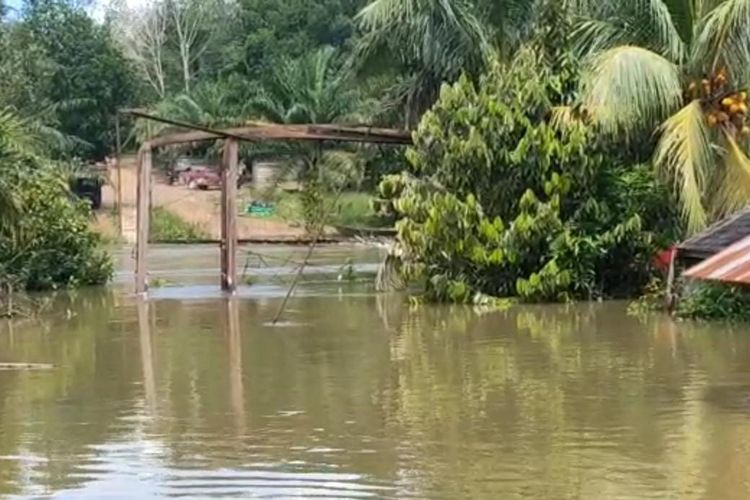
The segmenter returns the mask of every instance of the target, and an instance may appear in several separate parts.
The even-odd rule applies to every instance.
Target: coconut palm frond
[[[661,53],[675,61],[682,61],[686,57],[688,48],[686,42],[690,38],[683,38],[683,33],[678,29],[673,16],[676,10],[670,8],[664,0],[639,0],[636,4],[640,7],[638,20],[641,21],[649,20],[649,28],[655,36],[663,50]],[[679,3],[683,4],[686,2],[671,2],[676,7]]]
[[[662,0],[665,6],[668,10],[671,16],[675,28],[678,33],[687,46],[691,45],[693,39],[695,22],[702,15],[700,11],[699,0]]]
[[[567,129],[572,125],[580,121],[580,119],[573,106],[553,106],[551,110],[550,122],[551,126],[557,130],[563,131]]]
[[[255,115],[276,123],[331,123],[343,120],[355,112],[360,104],[360,96],[351,84],[350,75],[346,68],[341,68],[336,65],[335,57],[336,51],[330,47],[325,47],[299,59],[284,61],[264,86],[262,92],[250,101],[248,108],[253,111]]]
[[[750,160],[734,138],[732,134],[725,130],[723,134],[727,144],[724,156],[724,171],[716,193],[712,198],[712,208],[714,217],[719,218],[745,207],[750,203]]]
[[[14,226],[20,213],[20,206],[15,191],[11,185],[0,177],[0,233],[4,233]]]
[[[654,163],[657,169],[674,181],[689,231],[694,232],[704,228],[708,220],[704,200],[704,194],[710,169],[714,158],[712,150],[710,133],[700,103],[697,99],[666,120],[661,128],[661,137],[655,152]]]
[[[76,136],[66,134],[57,128],[44,123],[32,120],[27,122],[27,130],[36,137],[37,141],[44,145],[45,151],[54,150],[64,152],[68,152],[76,148],[83,150],[91,148],[92,144]]]
[[[574,35],[578,49],[586,53],[592,53],[625,44],[637,45],[653,51],[673,61],[683,61],[687,52],[687,42],[690,38],[685,38],[677,26],[672,11],[664,0],[634,0],[627,2],[605,1],[595,3],[589,2],[577,4],[571,8],[578,18]]]
[[[293,103],[285,112],[283,116],[282,123],[294,123],[298,124],[311,123],[318,123],[318,120],[315,111],[305,104],[301,103]]]
[[[620,26],[616,25],[613,19],[579,18],[575,25],[572,38],[573,38],[576,51],[583,55],[596,53],[620,45],[628,43],[628,37],[626,31]]]
[[[583,85],[584,103],[594,120],[606,132],[627,132],[643,127],[652,128],[678,108],[682,98],[679,68],[673,63],[662,56],[651,51],[636,46],[624,46],[608,50],[595,57],[582,78]]]
[[[255,115],[269,121],[276,123],[285,123],[286,119],[286,111],[279,102],[273,99],[272,96],[265,92],[262,93],[250,100],[247,107],[251,114]]]
[[[35,155],[43,145],[38,135],[30,132],[28,128],[28,121],[21,118],[14,113],[12,109],[7,108],[0,109],[0,154],[6,155],[10,154],[15,155]]]
[[[49,111],[56,114],[57,113],[67,111],[76,111],[88,106],[93,106],[97,104],[97,100],[90,98],[69,98],[63,100],[49,103],[47,107]]]
[[[485,60],[492,53],[491,30],[480,18],[476,3],[465,0],[374,0],[359,12],[357,20],[363,32],[357,47],[358,70],[362,71],[379,64],[391,67],[398,63],[408,72],[418,77],[407,79],[416,86],[404,93],[404,100],[399,105],[410,107],[406,115],[418,115],[433,102],[442,83],[453,81],[463,72],[475,74],[484,67]]]
[[[693,65],[699,70],[714,72],[721,67],[727,67],[735,77],[744,77],[748,74],[750,65],[750,0],[726,0],[720,3],[703,18],[697,27],[698,34],[694,46],[692,57]]]

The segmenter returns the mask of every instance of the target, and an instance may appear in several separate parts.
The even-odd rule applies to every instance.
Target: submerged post
[[[152,152],[150,144],[146,143],[141,148],[138,155],[137,212],[136,253],[136,278],[135,293],[145,293],[147,289],[146,270],[147,251],[149,235],[151,186]]]
[[[221,169],[222,192],[221,199],[221,286],[224,291],[235,292],[237,276],[236,269],[237,229],[237,207],[238,159],[238,144],[235,139],[227,138],[224,142],[224,148]]]
[[[116,117],[116,150],[114,159],[117,178],[116,206],[118,217],[118,228],[120,236],[123,237],[123,224],[122,220],[123,216],[122,185],[122,168],[120,160],[121,154],[121,146],[120,123],[119,113]]]

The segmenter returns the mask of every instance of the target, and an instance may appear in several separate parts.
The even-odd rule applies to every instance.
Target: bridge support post
[[[139,149],[138,160],[137,208],[137,221],[135,262],[136,272],[135,293],[140,294],[147,292],[147,277],[146,279],[148,241],[150,231],[151,181],[152,159],[152,150],[150,144],[146,143]]]
[[[238,153],[238,144],[235,139],[227,138],[224,142],[224,148],[221,169],[221,184],[222,188],[221,201],[221,286],[223,291],[234,292],[237,286],[236,253],[238,244],[237,225],[237,200],[238,166],[239,162]]]

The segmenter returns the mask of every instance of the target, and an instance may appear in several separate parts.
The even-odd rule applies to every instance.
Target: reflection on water
[[[524,307],[483,314],[460,307],[412,307],[398,295],[376,295],[359,286],[333,284],[326,293],[304,293],[291,301],[282,327],[270,326],[281,296],[137,300],[118,290],[81,292],[59,298],[49,320],[0,327],[0,361],[52,362],[58,367],[53,372],[0,372],[0,496],[119,497],[123,498],[237,496],[356,498],[374,497],[461,498],[750,498],[750,330],[673,322],[661,317],[643,320],[626,316],[623,304]]]

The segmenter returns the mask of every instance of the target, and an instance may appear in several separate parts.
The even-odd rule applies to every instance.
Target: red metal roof
[[[686,277],[703,280],[714,280],[728,283],[745,284],[750,284],[750,237],[746,237],[710,258],[691,268],[684,274]]]

